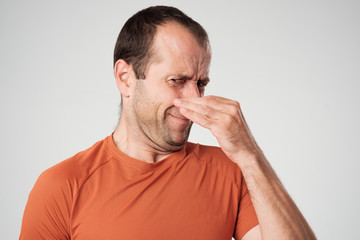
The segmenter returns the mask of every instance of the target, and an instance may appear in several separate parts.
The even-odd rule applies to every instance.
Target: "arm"
[[[40,240],[61,240],[70,239],[69,227],[71,204],[71,188],[63,176],[54,172],[52,168],[42,173],[35,184],[29,196],[25,209],[23,217],[19,240],[26,240],[37,239]]]
[[[297,207],[283,186],[251,134],[241,111],[239,103],[228,99],[214,96],[208,96],[200,98],[188,98],[174,101],[175,106],[179,107],[182,114],[194,122],[210,130],[217,139],[221,148],[228,157],[240,167],[249,191],[259,222],[259,227],[255,227],[246,234],[243,239],[247,240],[256,239],[267,239],[316,239],[315,235]]]
[[[234,157],[242,171],[247,184],[248,188],[260,225],[261,235],[263,239],[317,239],[307,222],[287,192],[264,156],[259,153],[259,155],[252,155],[242,161],[240,160],[241,156],[237,158]]]

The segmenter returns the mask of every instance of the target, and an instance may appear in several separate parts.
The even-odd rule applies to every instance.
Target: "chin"
[[[173,130],[168,129],[167,133],[163,135],[163,143],[167,144],[166,145],[166,148],[170,151],[177,151],[182,149],[185,145],[187,143],[190,131],[192,124],[185,129],[183,130],[176,129],[178,130],[171,129]]]
[[[182,136],[177,139],[173,138],[169,141],[166,141],[166,142],[170,147],[173,150],[179,150],[183,148],[187,142],[188,138],[189,135],[187,133],[186,136]]]
[[[171,142],[168,144],[174,147],[182,147],[186,144],[187,140],[188,139],[178,142]]]
[[[187,141],[184,141],[184,142],[180,144],[181,143],[168,143],[167,150],[173,152],[180,151],[185,145]]]

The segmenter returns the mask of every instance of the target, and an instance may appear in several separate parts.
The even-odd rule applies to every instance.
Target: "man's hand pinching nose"
[[[205,128],[209,129],[217,139],[223,151],[227,154],[230,159],[234,156],[242,155],[245,153],[256,153],[258,149],[256,144],[248,128],[243,116],[238,102],[228,99],[216,96],[207,96],[203,97],[191,98],[174,99],[174,105],[180,109],[180,113],[187,118]]]

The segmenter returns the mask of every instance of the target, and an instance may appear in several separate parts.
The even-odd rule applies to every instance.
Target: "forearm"
[[[249,193],[259,221],[262,239],[316,239],[315,235],[305,219],[281,183],[271,166],[262,153],[254,155],[247,155],[246,159],[241,159],[241,161],[236,161],[241,169],[248,188]]]
[[[221,148],[228,157],[239,166],[242,172],[250,194],[259,222],[262,239],[317,239],[304,218],[282,185],[275,173],[257,145],[246,123],[238,102],[215,96],[207,96],[202,98],[190,98],[178,99],[174,101],[174,105],[180,108],[180,113],[189,119],[210,130],[217,139]]]

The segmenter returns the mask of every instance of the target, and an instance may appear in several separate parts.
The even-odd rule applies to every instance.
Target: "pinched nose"
[[[187,83],[185,87],[183,89],[182,96],[183,98],[187,98],[200,97],[201,96],[200,93],[199,89],[196,83],[189,83],[191,82]]]

